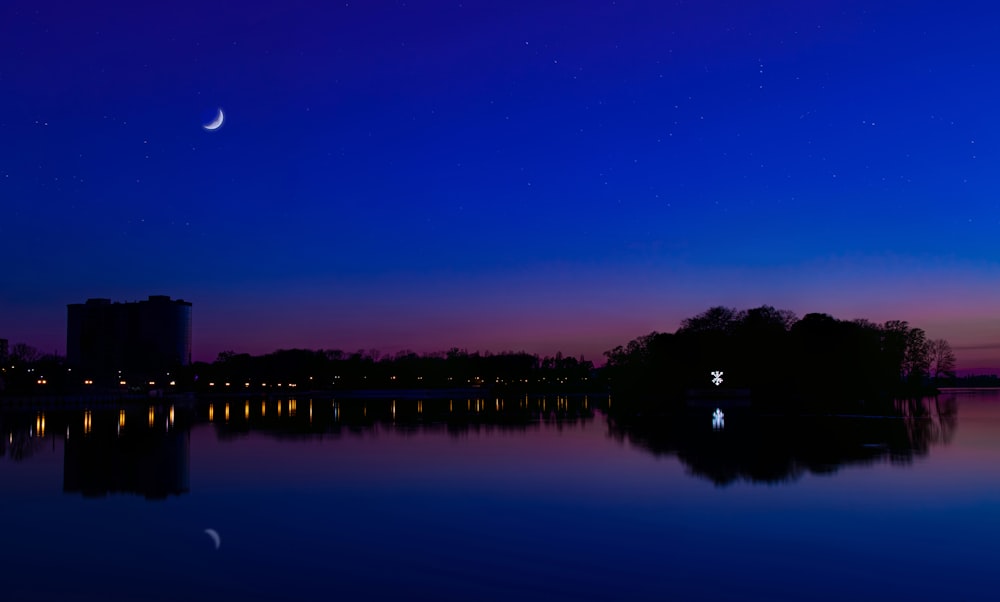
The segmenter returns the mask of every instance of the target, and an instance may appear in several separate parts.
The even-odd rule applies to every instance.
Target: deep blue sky
[[[287,347],[434,351],[452,346],[580,355],[599,361],[600,352],[651,330],[674,331],[680,320],[717,304],[741,307],[769,304],[802,314],[820,310],[840,318],[903,319],[956,346],[962,369],[1000,368],[1000,188],[999,184],[1000,8],[939,2],[339,2],[170,3],[5,1],[0,8],[0,245],[4,267],[0,291],[0,336],[64,352],[65,305],[98,296],[123,301],[164,293],[194,302],[195,359],[211,360],[223,349],[260,353]],[[223,127],[212,133],[201,128],[219,107],[227,114]]]

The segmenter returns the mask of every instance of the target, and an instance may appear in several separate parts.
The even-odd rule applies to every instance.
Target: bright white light
[[[714,371],[710,373],[713,376],[712,383],[717,386],[721,385],[723,381],[722,377],[723,373],[722,371]]]

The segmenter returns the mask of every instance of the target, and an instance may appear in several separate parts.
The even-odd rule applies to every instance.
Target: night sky
[[[0,12],[0,337],[64,354],[66,306],[96,296],[131,302],[158,293],[193,302],[195,359],[212,361],[220,350],[261,353],[289,347],[433,351],[454,347],[568,354],[602,362],[601,352],[653,330],[673,332],[681,320],[717,304],[745,308],[768,304],[798,313],[825,312],[842,319],[905,320],[953,343],[961,370],[1000,370],[1000,120],[1000,8],[983,2],[595,2],[296,2],[68,2],[6,0]],[[203,129],[221,107],[226,121],[216,132]]]

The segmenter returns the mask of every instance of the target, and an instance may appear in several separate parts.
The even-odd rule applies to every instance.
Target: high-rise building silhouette
[[[161,377],[165,372],[191,363],[191,318],[192,304],[179,299],[174,301],[168,296],[150,296],[147,301],[113,303],[108,299],[88,299],[86,303],[68,305],[67,339],[67,363],[80,369],[84,377],[107,382],[117,378],[118,374],[147,377]]]

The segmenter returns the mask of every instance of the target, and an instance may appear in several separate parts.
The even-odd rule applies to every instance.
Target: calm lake
[[[243,399],[127,405],[75,410],[3,410],[0,414],[0,518],[0,596],[9,600],[734,600],[997,600],[1000,583],[1000,391],[946,391],[938,397],[900,404],[895,416],[788,419],[732,410],[714,424],[710,409],[669,420],[620,416],[608,397],[543,397],[436,400]]]

